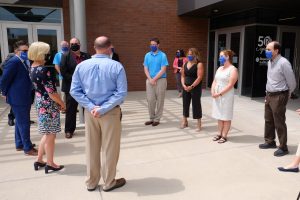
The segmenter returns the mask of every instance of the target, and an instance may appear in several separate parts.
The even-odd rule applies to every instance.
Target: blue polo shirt
[[[166,67],[169,65],[168,62],[167,57],[165,53],[159,50],[158,51],[155,55],[153,52],[148,52],[145,56],[143,66],[144,64],[144,67],[148,68],[150,75],[151,78],[154,78],[159,72],[163,66],[167,66]],[[166,73],[165,73],[160,77],[162,78],[166,78]]]
[[[53,64],[56,65],[60,66],[61,58],[63,53],[60,49],[60,51],[56,53],[54,59],[53,60]]]

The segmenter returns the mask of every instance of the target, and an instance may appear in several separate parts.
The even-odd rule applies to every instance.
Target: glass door
[[[297,89],[299,89],[300,83],[300,65],[299,67],[300,61],[300,55],[297,50],[300,48],[300,37],[299,39],[300,34],[300,30],[298,27],[298,29],[293,27],[289,28],[290,27],[286,27],[284,28],[280,28],[280,42],[282,47],[281,50],[281,55],[290,61],[291,64],[296,77],[297,85]]]
[[[231,37],[230,48],[235,54],[233,57],[233,65],[238,69],[239,69],[239,65],[240,61],[239,57],[240,51],[240,39],[241,33],[239,32],[234,32],[236,33],[231,33],[230,36]],[[237,89],[238,85],[238,80],[233,88]]]
[[[217,29],[215,36],[215,42],[216,40],[215,47],[215,54],[214,58],[215,68],[215,72],[220,65],[219,60],[218,61],[220,51],[227,49],[232,49],[230,50],[234,51],[235,55],[233,58],[233,65],[239,70],[239,81],[234,85],[235,89],[238,89],[238,93],[241,93],[240,87],[241,79],[240,81],[242,68],[241,62],[242,64],[242,57],[243,53],[242,44],[243,46],[244,29],[240,28],[237,28],[233,29],[226,29],[219,31]]]
[[[41,41],[49,44],[50,46],[50,50],[51,58],[48,64],[47,62],[46,65],[52,65],[52,62],[55,55],[58,51],[59,49],[59,45],[61,41],[62,36],[61,33],[61,26],[57,26],[41,25],[34,25],[33,28],[33,37],[34,41]]]
[[[3,46],[4,48],[2,53],[4,54],[4,58],[5,57],[10,53],[14,52],[14,44],[16,41],[23,40],[29,43],[30,43],[33,41],[32,36],[32,30],[30,26],[31,25],[21,24],[15,24],[11,23],[13,24],[2,24],[2,33],[3,39],[2,41],[4,42]]]

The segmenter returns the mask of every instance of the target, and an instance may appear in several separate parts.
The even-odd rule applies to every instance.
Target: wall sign
[[[265,50],[268,43],[272,42],[272,39],[270,35],[258,35],[257,37],[256,52],[256,56],[255,60],[258,64],[260,66],[266,66],[268,61],[268,60],[265,55]]]

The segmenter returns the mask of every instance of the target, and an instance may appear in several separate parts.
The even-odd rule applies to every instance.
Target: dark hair
[[[161,44],[160,43],[158,38],[152,38],[151,37],[150,42],[153,41],[157,43],[157,44]]]
[[[224,55],[229,57],[229,60],[232,65],[233,61],[233,56],[236,54],[231,50],[224,50],[219,53],[221,53],[225,54]]]
[[[22,41],[24,40],[20,40],[16,42],[15,42],[13,46],[15,51],[17,49],[21,46],[25,46],[23,45],[28,46],[29,46],[28,42]]]
[[[185,57],[185,53],[183,49],[177,49],[176,53],[178,50],[180,53],[180,57]]]
[[[278,54],[282,53],[281,52],[281,46],[279,42],[275,41],[273,41],[274,47],[273,45],[274,50],[278,50]]]

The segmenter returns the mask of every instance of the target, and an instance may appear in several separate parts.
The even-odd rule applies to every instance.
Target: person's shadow
[[[175,193],[177,193],[184,190],[185,188],[181,180],[175,179],[167,179],[156,177],[148,177],[150,178],[136,179],[131,179],[127,180],[127,182],[125,186],[119,189],[114,191],[115,192],[136,192],[138,196],[146,196],[161,195],[165,195]]]

